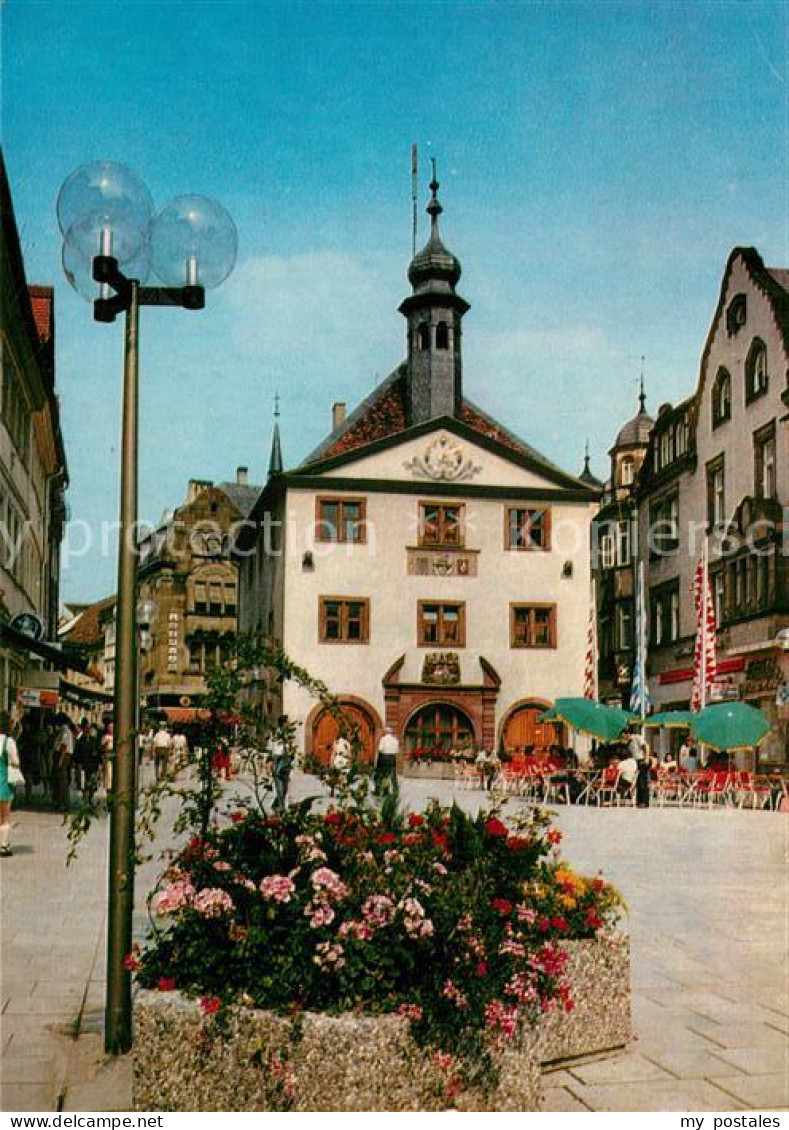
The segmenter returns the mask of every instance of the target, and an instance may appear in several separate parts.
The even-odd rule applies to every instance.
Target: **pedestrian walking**
[[[29,804],[32,799],[32,793],[34,786],[40,782],[40,771],[38,753],[37,735],[33,719],[30,714],[26,714],[21,721],[17,744],[22,773],[24,777],[25,804]]]
[[[400,745],[392,727],[387,726],[379,742],[374,769],[374,794],[380,796],[384,790],[384,783],[388,782],[386,789],[396,793],[398,788],[397,775],[397,758],[400,749]]]
[[[109,797],[112,788],[114,753],[114,729],[113,722],[109,721],[106,726],[103,734],[101,738],[101,747],[103,763],[104,779],[105,791]]]
[[[153,747],[155,778],[156,783],[166,774],[172,746],[172,737],[165,724],[161,723],[153,739]]]
[[[350,743],[344,733],[340,733],[333,743],[330,761],[330,794],[333,798],[336,787],[342,787],[345,783],[351,767],[351,756],[352,752]]]
[[[91,805],[98,786],[99,773],[101,766],[101,752],[97,733],[87,717],[83,717],[80,724],[80,729],[74,744],[74,762],[78,779],[77,784],[81,791],[86,802]]]
[[[644,808],[649,806],[651,764],[651,757],[648,745],[642,733],[635,729],[630,729],[628,747],[629,759],[632,758],[636,762],[635,799],[637,807]]]
[[[220,738],[217,743],[217,746],[211,760],[213,770],[219,775],[224,775],[224,779],[228,781],[232,778],[231,770],[230,749],[226,739]]]
[[[59,728],[55,741],[55,753],[53,761],[53,772],[54,778],[53,797],[56,810],[65,813],[69,811],[70,805],[70,782],[75,742],[73,724],[64,712],[59,718]]]
[[[1,712],[0,717],[0,857],[10,857],[13,853],[10,845],[11,831],[11,810],[14,797],[14,782],[22,784],[19,753],[16,743],[10,732],[10,720],[7,712]]]
[[[189,745],[186,737],[180,730],[173,735],[172,748],[173,758],[175,765],[175,772],[185,769],[189,753]]]
[[[280,715],[277,722],[277,727],[272,741],[269,746],[271,759],[273,780],[275,791],[274,809],[279,812],[284,812],[287,804],[287,796],[294,757],[292,746],[292,738],[288,731],[288,719],[286,715]]]

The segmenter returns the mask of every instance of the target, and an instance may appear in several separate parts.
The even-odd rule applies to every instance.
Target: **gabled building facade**
[[[654,709],[685,708],[690,704],[696,619],[692,589],[694,572],[706,539],[717,624],[717,679],[712,698],[741,698],[765,711],[775,730],[759,752],[763,765],[789,761],[789,504],[789,270],[767,268],[755,248],[736,248],[729,257],[716,310],[702,355],[698,385],[693,397],[674,408],[667,406],[658,414],[638,483],[639,541],[647,563],[650,611],[649,671]]]
[[[139,678],[143,707],[151,713],[164,712],[180,724],[193,721],[206,690],[206,675],[230,653],[237,630],[238,587],[237,567],[230,554],[235,529],[245,519],[262,488],[248,482],[247,468],[239,467],[234,482],[216,484],[202,479],[189,482],[186,501],[140,542],[138,611],[141,639]]]
[[[550,462],[465,398],[463,391],[462,322],[469,306],[456,290],[462,269],[439,236],[437,185],[434,180],[430,202],[431,236],[408,268],[412,291],[399,308],[406,319],[407,357],[347,418],[336,404],[331,434],[298,468],[273,472],[237,545],[241,576],[240,627],[280,640],[288,654],[340,697],[348,719],[358,726],[368,761],[385,724],[394,727],[403,750],[547,746],[567,736],[538,718],[555,696],[582,694],[590,582],[588,534],[599,491]],[[309,756],[326,761],[337,726],[303,690],[285,683],[281,707],[303,726],[303,747]]]

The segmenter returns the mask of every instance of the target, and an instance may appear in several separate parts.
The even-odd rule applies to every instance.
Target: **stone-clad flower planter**
[[[438,780],[454,780],[456,771],[455,763],[450,762],[428,761],[424,762],[405,760],[402,770],[402,776],[410,778]]]
[[[279,1055],[289,1075],[293,1094],[287,1108],[294,1111],[436,1111],[446,1109],[446,1073],[410,1038],[408,1020],[391,1015],[379,1016],[302,1014],[300,1038],[291,1041],[291,1021],[270,1012],[236,1008],[229,1014],[222,1034],[207,1042],[201,1034],[212,1027],[196,1003],[173,993],[141,992],[135,1007],[134,1108],[146,1111],[263,1111],[281,1109],[281,1073],[271,1068],[272,1056]],[[502,1075],[498,1089],[491,1093],[464,1091],[454,1101],[461,1110],[534,1111],[539,1109],[540,1069],[530,1036],[518,1048],[510,1046],[498,1057]]]
[[[401,1017],[304,1014],[299,1039],[292,1041],[291,1021],[269,1012],[235,1008],[211,1038],[216,1019],[203,1017],[199,1005],[174,993],[140,992],[135,1006],[134,1109],[153,1111],[261,1111],[277,1109],[281,1083],[271,1069],[271,1057],[279,1055],[292,1078],[292,1111],[432,1111],[446,1109],[445,1074],[411,1038],[407,1021]],[[509,1045],[499,1054],[500,1082],[494,1093],[462,1092],[453,1101],[460,1110],[529,1111],[539,1110],[540,1065],[621,1048],[631,1039],[629,946],[626,938],[619,936],[564,943],[570,955],[567,971],[575,1006],[571,1013],[557,1009],[542,1017],[536,1033],[529,1034],[516,1046]]]
[[[546,1064],[616,1050],[626,1045],[632,1037],[630,1001],[630,959],[628,938],[620,933],[609,937],[565,942],[561,947],[570,954],[565,976],[571,985],[574,1007],[571,1012],[555,1010],[543,1016],[539,1027],[538,1054],[541,1063]]]

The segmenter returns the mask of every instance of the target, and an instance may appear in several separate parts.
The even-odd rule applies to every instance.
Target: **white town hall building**
[[[462,268],[438,236],[438,183],[432,181],[431,237],[409,266],[413,292],[399,307],[407,322],[408,357],[347,418],[336,404],[331,434],[299,467],[283,472],[276,432],[270,476],[237,546],[240,569],[240,629],[278,638],[291,659],[328,684],[360,731],[369,761],[385,724],[393,727],[404,751],[418,747],[521,748],[564,740],[564,733],[536,720],[555,696],[582,695],[590,595],[589,526],[599,498],[596,487],[561,470],[462,396],[461,321],[469,305],[455,292]],[[325,762],[337,725],[304,690],[287,682],[281,709],[301,725],[305,753]]]

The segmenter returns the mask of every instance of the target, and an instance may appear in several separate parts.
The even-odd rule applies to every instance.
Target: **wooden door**
[[[340,707],[346,736],[353,744],[355,738],[362,743],[356,751],[357,762],[364,764],[372,763],[375,746],[375,726],[367,712],[362,708],[354,704],[342,703]],[[329,763],[333,746],[341,727],[334,715],[324,710],[318,716],[313,724],[312,743],[313,758],[324,765]],[[354,735],[354,726],[358,728]]]
[[[521,750],[530,746],[536,749],[547,749],[556,744],[564,744],[564,728],[562,724],[538,721],[539,716],[545,712],[547,707],[543,705],[530,705],[526,704],[512,712],[505,723],[502,734],[502,743],[505,750],[510,751]]]

